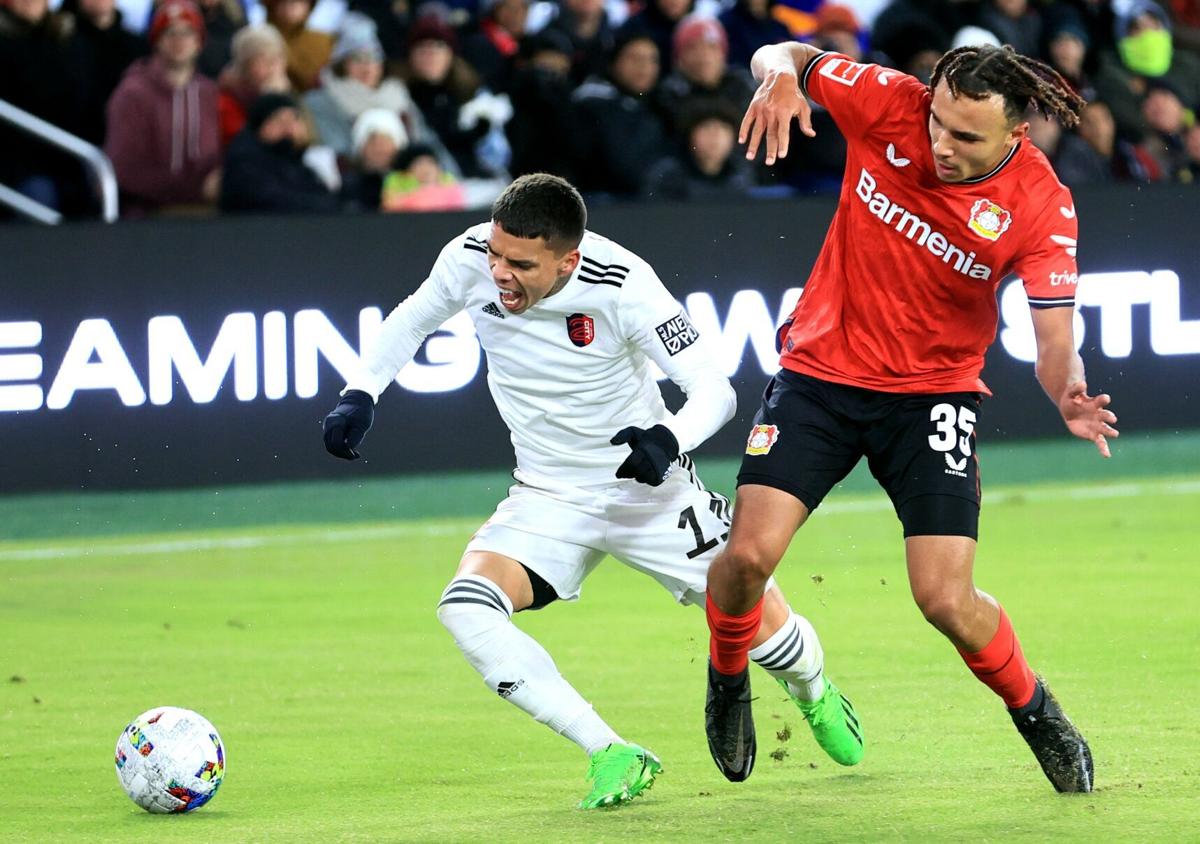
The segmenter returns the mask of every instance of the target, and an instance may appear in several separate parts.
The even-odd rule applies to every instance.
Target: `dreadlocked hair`
[[[934,68],[930,83],[931,91],[943,78],[953,96],[963,95],[979,101],[997,93],[1004,98],[1006,116],[1014,123],[1025,114],[1031,103],[1047,117],[1054,117],[1066,128],[1075,127],[1086,101],[1074,91],[1059,73],[1045,63],[1018,53],[1010,46],[979,45],[956,48],[944,54]]]

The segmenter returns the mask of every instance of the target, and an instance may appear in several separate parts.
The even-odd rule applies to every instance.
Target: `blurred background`
[[[703,451],[735,456],[765,380],[776,366],[772,331],[798,297],[836,204],[845,145],[827,113],[815,111],[816,139],[795,139],[789,157],[771,169],[745,159],[734,135],[753,89],[748,57],[761,45],[795,38],[927,78],[941,52],[966,43],[1008,43],[1053,65],[1089,102],[1079,126],[1068,131],[1031,113],[1032,136],[1075,192],[1080,228],[1077,334],[1093,388],[1111,392],[1126,435],[1199,429],[1200,283],[1196,276],[1200,159],[1200,1],[858,0],[845,4],[806,0],[649,0],[455,0],[451,3],[404,0],[200,0],[0,0],[0,431],[13,446],[0,452],[0,493],[145,489],[347,477],[320,447],[319,422],[385,314],[420,283],[442,244],[485,215],[492,200],[515,175],[545,170],[573,179],[588,199],[592,227],[647,257],[715,346],[739,393],[739,415]],[[510,468],[512,451],[486,391],[484,365],[469,319],[461,314],[433,335],[383,398],[371,448],[351,476]],[[994,393],[979,425],[983,443],[1062,436],[1061,423],[1032,378],[1032,332],[1020,283],[1010,279],[1000,285],[1000,325],[984,376]]]

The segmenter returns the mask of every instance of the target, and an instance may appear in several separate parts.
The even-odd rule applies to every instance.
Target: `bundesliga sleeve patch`
[[[657,326],[656,331],[669,355],[674,356],[691,345],[699,338],[699,334],[690,321],[686,313],[681,311],[677,316]]]
[[[867,69],[869,65],[853,62],[843,58],[831,58],[824,61],[818,71],[819,75],[846,86],[853,86]]]

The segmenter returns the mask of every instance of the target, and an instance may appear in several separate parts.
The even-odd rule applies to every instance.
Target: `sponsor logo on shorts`
[[[674,356],[691,345],[699,338],[699,334],[690,321],[686,313],[680,312],[677,316],[657,326],[656,331],[662,343],[670,355]]]
[[[595,338],[595,327],[593,318],[581,313],[577,313],[566,317],[569,338],[574,345],[581,348],[590,344]]]
[[[964,478],[969,477],[965,471],[968,460],[966,457],[959,459],[952,457],[950,453],[946,453],[944,456],[947,467],[944,473]]]
[[[747,441],[746,454],[755,456],[767,454],[778,439],[779,433],[777,426],[759,424],[752,428]]]

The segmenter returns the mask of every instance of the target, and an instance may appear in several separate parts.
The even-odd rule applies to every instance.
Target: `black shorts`
[[[974,428],[980,412],[980,393],[970,392],[931,394],[885,393],[831,382],[783,369],[769,382],[749,437],[737,484],[761,484],[793,494],[812,511],[865,455],[871,472],[888,494],[905,528],[905,535],[977,535],[980,492]]]

